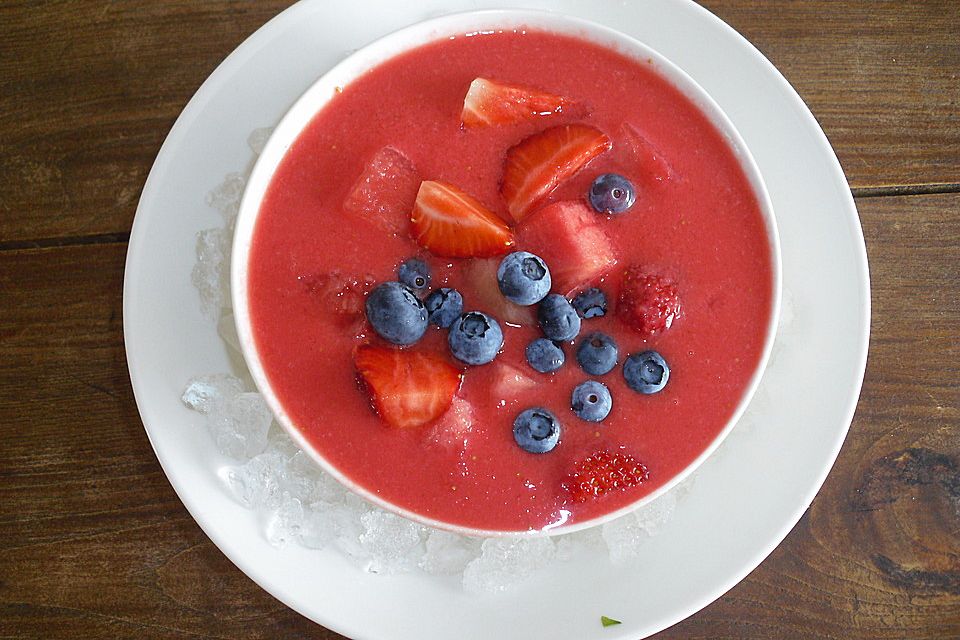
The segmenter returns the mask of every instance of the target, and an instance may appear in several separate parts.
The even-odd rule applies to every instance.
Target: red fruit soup
[[[287,152],[270,182],[255,225],[248,266],[248,305],[254,341],[266,377],[293,424],[328,462],[364,490],[423,518],[486,531],[526,531],[579,523],[627,506],[669,482],[707,449],[734,414],[762,358],[772,310],[774,283],[769,236],[757,197],[726,139],[694,104],[645,63],[573,37],[528,30],[443,39],[392,58],[351,82],[316,115]],[[465,311],[480,310],[497,319],[504,333],[503,349],[491,363],[469,367],[451,356],[445,329],[430,325],[420,342],[400,348],[380,339],[364,318],[364,299],[377,284],[397,279],[397,265],[413,256],[426,261],[432,272],[431,288],[454,287],[463,295]],[[583,320],[580,336],[603,331],[619,345],[618,364],[606,375],[590,376],[577,366],[576,339],[562,345],[567,362],[553,374],[538,373],[525,361],[524,348],[541,335],[535,309],[506,302],[497,286],[498,253],[528,250],[543,258],[553,274],[553,291],[571,298],[586,287],[599,287],[609,300],[605,316]],[[440,208],[468,193],[470,208],[482,210],[468,243],[431,217],[431,229],[411,228],[411,217],[422,181],[432,184]],[[560,444],[546,454],[527,453],[513,439],[513,421],[531,406],[549,409],[561,422]],[[670,380],[660,393],[645,396],[628,388],[622,372],[627,355],[656,349],[670,365]],[[592,211],[585,196],[594,179],[610,171],[624,175],[636,186],[636,203],[625,213],[610,216]],[[608,386],[614,406],[605,420],[595,423],[580,419],[570,408],[573,388],[591,378]],[[380,398],[358,380],[358,351],[364,370],[387,380]],[[476,78],[490,79],[472,88],[488,105],[462,118],[464,99]],[[407,416],[407,400],[391,394],[417,384],[426,398]],[[570,126],[541,145],[528,142],[550,128]],[[381,358],[374,346],[417,355]],[[472,257],[447,257],[449,241]],[[578,489],[593,473],[600,491]],[[522,204],[507,202],[512,193],[524,193]],[[582,152],[572,146],[589,137]],[[497,82],[511,89],[498,95]]]

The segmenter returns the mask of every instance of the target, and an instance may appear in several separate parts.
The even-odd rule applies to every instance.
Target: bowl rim
[[[244,189],[236,219],[231,252],[230,279],[234,319],[244,361],[255,384],[275,418],[291,439],[325,471],[348,489],[385,510],[427,526],[475,537],[534,537],[560,535],[598,526],[649,504],[684,481],[716,451],[741,418],[757,390],[771,355],[779,323],[782,292],[782,257],[777,223],[770,196],[756,161],[732,121],[705,89],[672,61],[638,39],[598,23],[557,12],[525,9],[491,9],[455,13],[422,21],[387,34],[358,49],[317,79],[289,108],[273,131],[254,165]],[[247,280],[250,249],[263,198],[281,161],[310,121],[347,84],[383,62],[413,49],[449,37],[473,37],[501,31],[522,31],[526,29],[576,37],[614,50],[636,61],[648,63],[652,69],[690,100],[723,136],[736,158],[757,200],[769,241],[772,283],[770,310],[761,357],[736,407],[723,428],[694,460],[654,491],[618,509],[567,525],[564,520],[539,529],[515,530],[482,529],[435,519],[395,504],[349,478],[323,456],[298,429],[275,394],[259,358],[249,313]]]

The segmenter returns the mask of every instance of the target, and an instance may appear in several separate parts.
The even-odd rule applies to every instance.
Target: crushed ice
[[[659,532],[671,519],[680,491],[674,490],[633,512],[601,526],[550,538],[474,538],[423,526],[367,503],[322,470],[275,424],[264,400],[235,375],[217,374],[197,376],[188,381],[182,395],[183,404],[203,415],[210,435],[220,452],[234,461],[219,472],[225,490],[240,504],[263,516],[265,539],[278,548],[294,543],[309,549],[334,548],[356,561],[363,570],[382,575],[422,570],[425,574],[460,576],[465,591],[493,593],[508,590],[551,563],[568,561],[579,554],[606,550],[612,562],[627,562],[640,556],[644,542]],[[216,322],[218,334],[231,349],[240,351],[230,306],[229,273],[231,235],[248,174],[270,135],[271,128],[256,129],[247,140],[254,156],[243,173],[231,173],[207,196],[207,204],[221,214],[224,224],[197,233],[196,260],[191,276],[204,313]],[[460,445],[463,434],[471,428],[472,416],[455,411],[449,424],[433,435],[436,442],[447,447]]]

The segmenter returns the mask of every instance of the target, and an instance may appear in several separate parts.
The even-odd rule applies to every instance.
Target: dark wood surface
[[[142,428],[127,378],[121,323],[121,288],[127,235],[146,174],[169,128],[190,96],[224,56],[288,3],[211,0],[129,0],[121,3],[23,0],[0,3],[0,582],[0,638],[338,638],[294,613],[259,589],[220,554],[186,513],[160,469]],[[661,634],[658,638],[959,638],[960,634],[960,121],[960,5],[954,0],[927,1],[831,0],[711,0],[705,5],[741,32],[772,60],[805,98],[835,147],[857,198],[871,264],[873,313],[870,359],[860,405],[838,462],[810,509],[780,547],[743,582],[706,609]]]

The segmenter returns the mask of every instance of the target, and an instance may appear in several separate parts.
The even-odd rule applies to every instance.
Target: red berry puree
[[[772,305],[773,280],[768,236],[757,199],[725,138],[692,103],[655,72],[653,65],[574,38],[528,30],[444,39],[393,58],[346,86],[313,118],[279,164],[260,210],[249,260],[249,306],[255,341],[267,377],[279,400],[306,439],[345,476],[382,499],[428,518],[471,528],[517,531],[581,522],[624,507],[662,486],[698,457],[725,427],[760,362]],[[491,363],[470,366],[452,356],[447,330],[431,324],[422,339],[402,347],[380,338],[365,317],[365,300],[378,284],[397,280],[397,266],[414,256],[428,264],[433,280],[420,297],[441,286],[461,292],[465,311],[484,311],[500,323],[504,347]],[[608,299],[605,316],[584,318],[578,338],[562,344],[566,363],[553,373],[537,373],[525,359],[525,347],[544,335],[537,322],[537,305],[522,307],[506,300],[498,288],[497,267],[505,254],[522,249],[543,258],[552,276],[552,293],[572,298],[587,287],[598,287]],[[528,453],[514,437],[514,419],[534,406],[549,410],[561,424],[560,441],[546,453]],[[670,365],[667,386],[649,396],[631,389],[623,379],[626,356],[654,350]],[[620,174],[635,188],[636,201],[623,213],[598,213],[587,195],[595,179],[606,173]],[[603,375],[587,375],[577,361],[578,340],[593,331],[609,335],[620,347],[616,367]],[[584,421],[570,408],[573,388],[591,378],[608,386],[613,408],[601,422]]]

